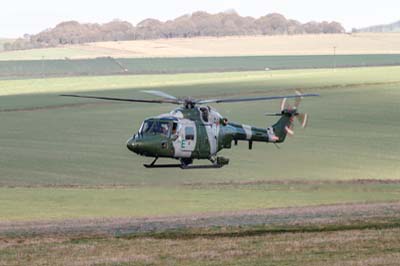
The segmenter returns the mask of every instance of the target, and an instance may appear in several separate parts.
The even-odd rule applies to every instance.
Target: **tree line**
[[[400,32],[400,21],[396,21],[398,22],[390,23],[392,24],[377,25],[359,29],[354,29],[351,31],[356,33],[359,32],[376,32],[380,33],[385,32]]]
[[[78,44],[94,42],[107,41],[144,40],[166,38],[187,38],[203,36],[233,36],[256,35],[279,35],[312,34],[345,33],[345,30],[341,24],[337,22],[309,22],[304,24],[292,19],[286,19],[283,15],[275,13],[264,16],[257,19],[250,17],[243,17],[233,11],[211,14],[199,11],[189,15],[185,15],[172,20],[164,22],[154,19],[146,19],[134,26],[129,22],[117,20],[103,24],[92,23],[82,24],[76,21],[62,22],[55,27],[41,32],[34,35],[27,35],[14,41],[4,45],[4,50],[17,50],[38,48],[53,47],[69,44]]]

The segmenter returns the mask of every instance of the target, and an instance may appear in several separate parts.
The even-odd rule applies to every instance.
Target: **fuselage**
[[[237,123],[231,123],[210,106],[196,106],[193,108],[178,108],[169,113],[146,119],[137,133],[133,137],[129,139],[127,145],[128,149],[137,154],[149,157],[163,157],[180,159],[184,158],[199,159],[209,159],[225,148],[231,148],[232,142],[243,141],[248,141],[250,146],[253,141],[266,142],[281,142],[285,139],[280,139],[275,135],[273,127],[267,128],[259,128]]]

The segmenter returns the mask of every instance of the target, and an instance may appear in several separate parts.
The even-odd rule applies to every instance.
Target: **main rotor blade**
[[[179,100],[176,97],[161,91],[153,90],[143,90],[140,92],[142,92],[158,96],[168,99],[175,100]]]
[[[321,96],[318,94],[300,94],[302,95],[298,95],[278,96],[269,96],[259,97],[239,98],[235,98],[219,99],[215,99],[201,100],[197,102],[198,104],[217,103],[225,103],[244,102],[259,101],[268,100],[272,100],[289,98],[308,97],[314,97]]]
[[[297,90],[296,89],[296,94],[300,96],[296,98],[295,101],[294,107],[297,109],[298,109],[303,98],[301,95],[303,94],[299,91]]]
[[[71,97],[84,98],[93,99],[106,100],[115,101],[130,102],[149,103],[157,103],[162,104],[160,103],[178,104],[182,104],[178,101],[168,100],[153,100],[133,99],[122,98],[106,97],[91,96],[81,95],[76,95],[68,94],[64,94],[59,96],[67,97]]]
[[[285,99],[282,99],[280,109],[281,112],[285,109],[287,100],[287,98],[283,98]]]
[[[268,116],[283,116],[283,114],[281,113],[266,113],[263,115]]]

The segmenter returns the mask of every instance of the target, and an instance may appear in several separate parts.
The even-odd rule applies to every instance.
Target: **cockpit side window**
[[[201,116],[202,120],[207,123],[209,122],[209,112],[208,108],[204,107],[202,107],[200,108]]]
[[[171,127],[170,122],[166,121],[157,121],[154,126],[152,131],[157,134],[161,134],[165,136],[169,136],[170,134],[170,129]]]
[[[144,121],[140,129],[139,130],[139,134],[159,134],[168,137],[171,135],[174,125],[175,127],[175,131],[179,130],[178,129],[178,126],[176,122],[169,121],[165,120],[164,121],[151,119]]]
[[[172,126],[172,135],[173,135],[177,134],[178,124],[179,123],[174,122]]]

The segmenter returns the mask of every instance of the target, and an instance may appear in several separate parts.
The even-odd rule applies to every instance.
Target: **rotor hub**
[[[196,103],[196,101],[192,98],[186,98],[184,99],[183,100],[183,104],[185,109],[193,109],[195,107]]]

